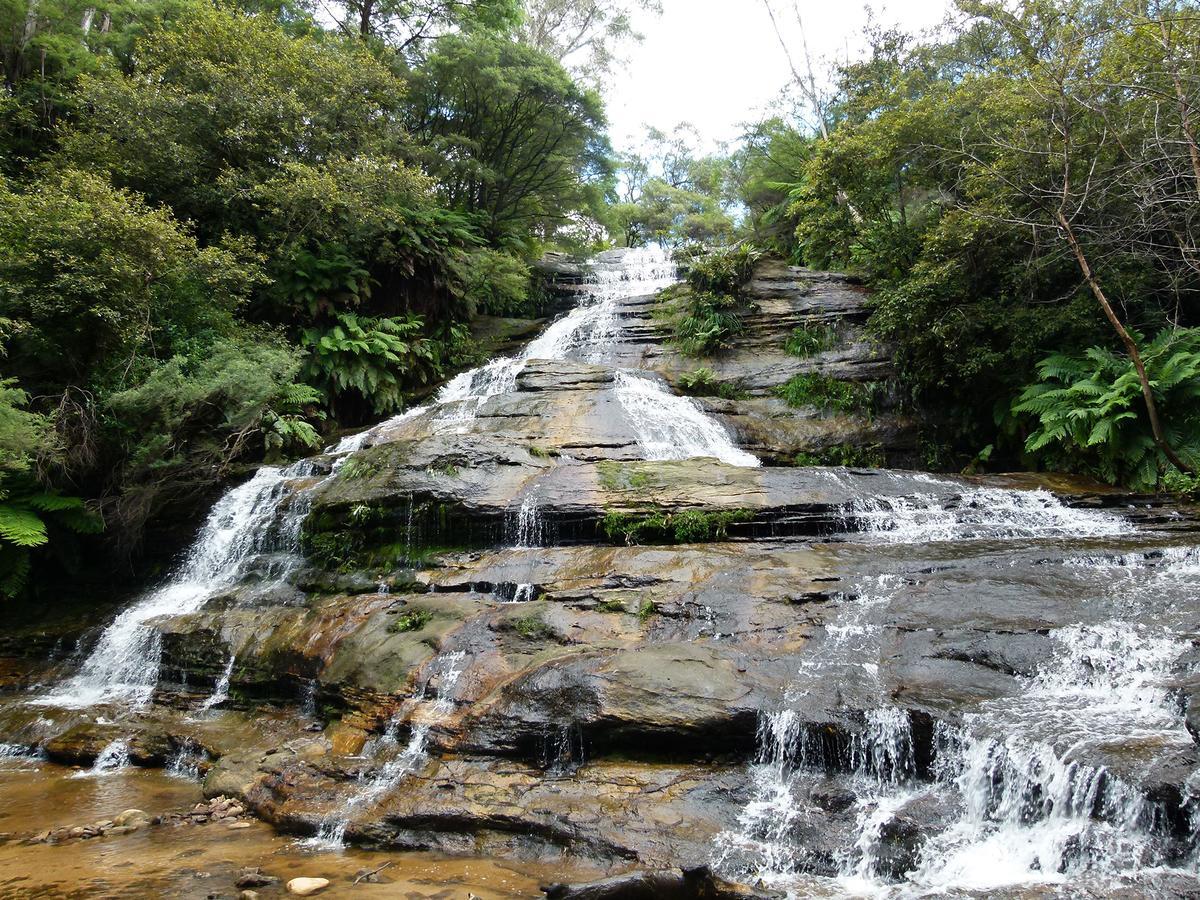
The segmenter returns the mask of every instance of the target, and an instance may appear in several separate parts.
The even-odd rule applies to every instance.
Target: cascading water
[[[676,267],[668,252],[656,246],[622,252],[618,262],[597,262],[585,294],[577,306],[553,322],[518,355],[495,360],[479,368],[461,374],[446,384],[437,396],[437,403],[446,409],[440,416],[445,423],[461,423],[473,419],[486,399],[515,390],[517,375],[529,360],[560,360],[576,357],[586,362],[599,362],[618,336],[617,305],[622,298],[652,294],[672,284],[676,278]]]
[[[231,654],[221,675],[215,684],[213,692],[199,706],[196,712],[206,712],[228,701],[233,669],[235,661],[235,656]]]
[[[861,497],[843,511],[843,518],[849,528],[869,533],[874,539],[897,543],[919,543],[966,540],[974,538],[1001,539],[1028,537],[1090,537],[1111,536],[1130,533],[1133,527],[1123,519],[1099,511],[1071,508],[1046,490],[1015,491],[989,488],[968,490],[952,495],[923,494],[912,497]],[[955,487],[944,482],[941,487],[951,490]]]
[[[544,538],[544,526],[538,501],[536,495],[530,494],[522,500],[515,519],[515,538],[514,549],[522,550],[535,548],[541,546]],[[534,599],[536,594],[536,585],[527,582],[516,585],[513,602],[526,602]]]
[[[710,456],[730,465],[758,468],[761,464],[756,457],[738,448],[725,428],[706,414],[695,400],[671,394],[660,382],[648,376],[619,371],[616,377],[616,395],[636,435],[639,447],[647,460],[677,460]]]
[[[70,777],[77,778],[88,778],[101,777],[113,774],[128,767],[130,763],[130,749],[128,743],[125,739],[116,739],[103,748],[90,769],[77,772]]]
[[[279,556],[267,572],[275,582],[284,579],[300,562],[295,553],[306,507],[289,488],[289,482],[310,474],[310,464],[303,462],[286,468],[262,467],[252,479],[226,493],[213,508],[179,571],[161,587],[152,591],[119,615],[107,628],[77,674],[52,692],[31,702],[74,709],[116,701],[139,707],[149,701],[157,682],[161,652],[161,634],[153,625],[156,619],[193,613],[218,592],[233,586],[247,574],[248,562],[268,552]]]
[[[452,711],[455,688],[462,674],[463,651],[455,651],[437,656],[429,665],[427,683],[437,680],[435,697],[424,717],[417,721],[412,721],[413,712],[410,716],[411,728],[408,743],[396,753],[399,744],[397,734],[402,721],[394,719],[374,747],[371,757],[390,751],[394,753],[376,772],[362,777],[357,788],[334,814],[327,817],[313,837],[302,842],[302,846],[322,850],[341,849],[344,845],[346,832],[355,814],[384,798],[409,774],[416,770],[425,760],[429,733],[432,723]]]
[[[1071,884],[1114,884],[1145,871],[1198,871],[1195,840],[1186,848],[1168,834],[1171,809],[1138,786],[1139,759],[1187,759],[1194,748],[1171,692],[1179,661],[1190,648],[1187,606],[1175,602],[1200,590],[1200,555],[1194,547],[1138,554],[1067,554],[1039,563],[1058,567],[1064,579],[1078,579],[1081,623],[1053,631],[1051,659],[1025,680],[1019,693],[984,702],[957,721],[937,721],[925,773],[919,771],[910,715],[891,703],[877,672],[887,639],[889,607],[901,606],[914,583],[903,571],[867,576],[851,587],[789,688],[781,709],[762,715],[752,798],[742,811],[738,829],[720,836],[713,859],[726,872],[807,895],[822,868],[805,847],[823,814],[804,799],[813,782],[835,773],[854,798],[854,827],[833,858],[838,875],[819,885],[821,891],[856,896],[924,896]],[[1047,493],[986,490],[939,497],[860,499],[846,506],[845,521],[862,529],[865,540],[899,544],[960,543],[962,559],[990,553],[991,566],[1006,566],[995,547],[1006,540],[1046,547],[1131,534],[1132,525],[1111,513],[1070,509]],[[933,820],[916,860],[901,873],[890,869],[885,835],[892,823],[922,805],[948,811]],[[832,750],[818,724],[826,714],[861,720],[861,728]],[[1111,768],[1118,759],[1130,774]]]

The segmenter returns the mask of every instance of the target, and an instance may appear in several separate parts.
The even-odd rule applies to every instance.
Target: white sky
[[[611,137],[615,147],[626,150],[639,144],[648,124],[668,132],[684,120],[695,125],[711,149],[719,142],[736,140],[744,123],[757,121],[793,79],[761,0],[663,0],[663,16],[639,22],[645,41],[629,48],[630,63],[616,72],[605,87]],[[796,0],[818,74],[835,60],[862,55],[861,31],[868,18],[862,0]],[[949,0],[879,0],[872,4],[882,24],[901,24],[906,30],[919,31],[943,20]],[[791,0],[773,0],[776,16],[789,42],[794,60],[801,67],[803,58]]]

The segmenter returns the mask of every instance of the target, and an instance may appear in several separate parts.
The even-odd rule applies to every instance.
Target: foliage
[[[408,633],[422,630],[433,618],[432,612],[425,608],[412,608],[404,612],[388,625],[387,632],[391,634]]]
[[[883,446],[878,444],[862,445],[843,443],[815,450],[803,451],[794,456],[793,464],[798,467],[835,466],[858,468],[880,468],[886,465],[886,456]]]
[[[835,325],[802,325],[795,328],[785,344],[785,350],[788,354],[802,359],[811,357],[831,349],[837,345],[840,339],[840,335]]]
[[[728,243],[733,237],[735,227],[732,207],[736,204],[729,187],[730,160],[722,156],[702,154],[696,147],[700,137],[693,127],[685,123],[678,126],[670,137],[657,129],[649,129],[642,153],[629,153],[618,161],[617,201],[609,206],[606,217],[609,228],[626,246],[639,246],[653,242],[676,246],[694,242],[711,245]]]
[[[681,392],[690,396],[713,396],[731,400],[740,399],[745,396],[745,392],[738,388],[735,383],[719,379],[712,370],[706,367],[702,367],[678,376],[677,384]]]
[[[1025,443],[1026,450],[1049,464],[1092,472],[1113,483],[1126,483],[1141,489],[1154,489],[1173,468],[1151,435],[1137,374],[1128,358],[1095,346],[1079,357],[1056,354],[1038,363],[1039,383],[1028,386],[1013,405],[1013,413],[1031,415],[1036,422]],[[1200,328],[1161,331],[1141,352],[1165,422],[1168,441],[1184,460],[1200,464]]]
[[[544,640],[554,637],[554,630],[539,614],[531,614],[516,619],[512,624],[513,629],[523,638],[530,640]]]
[[[935,412],[936,443],[961,450],[993,444],[998,459],[1012,460],[1021,443],[1000,411],[1033,379],[1036,363],[1053,349],[1073,356],[1111,339],[1112,330],[1096,303],[1101,289],[1131,327],[1151,333],[1173,324],[1195,325],[1198,306],[1195,272],[1200,156],[1190,123],[1200,87],[1200,64],[1192,51],[1200,32],[1191,4],[1171,2],[1144,5],[1085,0],[1048,0],[1014,5],[960,0],[958,18],[937,35],[921,39],[873,25],[866,34],[870,54],[836,71],[836,90],[827,108],[828,135],[819,137],[779,120],[752,130],[734,160],[734,183],[748,210],[744,231],[801,265],[859,270],[875,287],[870,330],[892,348],[909,399]],[[1085,279],[1079,258],[1087,258],[1095,284]],[[1078,243],[1072,248],[1063,220]]]
[[[661,13],[661,0],[525,0],[523,19],[519,33],[522,41],[551,56],[564,65],[572,66],[582,75],[599,85],[622,61],[621,48],[624,43],[642,40],[633,27],[633,14],[638,10]]]
[[[599,94],[576,84],[557,62],[539,51],[494,33],[476,32],[443,37],[411,77],[406,119],[419,160],[439,180],[439,194],[450,206],[474,217],[490,241],[512,242],[533,231],[548,240],[577,213],[585,213],[598,207],[609,171],[607,142],[603,135],[604,116]]]
[[[231,327],[232,315],[260,277],[257,259],[238,243],[203,248],[166,209],[152,207],[138,196],[112,187],[103,177],[69,169],[17,192],[0,187],[0,304],[11,321],[6,344],[11,369],[49,393],[73,383],[94,387],[120,387],[139,371],[153,366],[155,357],[186,349],[188,343]]]
[[[689,244],[679,250],[676,256],[684,270],[687,283],[696,291],[722,295],[740,300],[756,266],[763,256],[761,251],[747,244],[721,248],[709,248],[695,244]]]
[[[777,389],[776,393],[790,406],[798,408],[812,406],[825,410],[846,414],[869,411],[874,387],[853,382],[841,381],[818,372],[795,375]]]
[[[746,309],[744,290],[761,255],[758,251],[746,246],[710,249],[688,244],[677,255],[686,271],[686,287],[670,289],[657,298],[663,306],[672,340],[685,355],[699,357],[712,355],[728,347],[732,338],[744,331],[743,315]]]
[[[89,512],[80,498],[61,495],[38,484],[33,471],[36,457],[51,451],[52,425],[46,418],[28,410],[29,396],[17,387],[13,379],[0,380],[0,596],[13,597],[24,588],[32,566],[32,551],[48,544],[52,531],[96,534],[101,528],[101,520]]]
[[[465,254],[457,263],[464,297],[470,312],[499,316],[523,315],[536,312],[531,303],[531,271],[529,266],[516,256],[489,248],[481,248]]]
[[[424,324],[420,318],[410,315],[404,318],[360,318],[352,313],[343,313],[328,330],[308,329],[303,333],[302,344],[310,353],[305,366],[305,375],[323,387],[334,405],[348,394],[369,405],[379,414],[388,414],[400,408],[404,402],[403,387],[405,382],[427,382],[442,372],[437,354],[431,342],[422,336]]]
[[[644,512],[628,512],[608,511],[600,522],[600,527],[610,541],[628,544],[674,544],[722,541],[727,538],[729,525],[752,520],[752,514],[745,510],[714,511],[684,510],[677,512],[662,511]]]
[[[194,354],[178,355],[155,366],[138,385],[110,395],[103,407],[102,429],[110,453],[120,461],[110,477],[115,494],[113,515],[118,537],[127,548],[138,541],[140,530],[157,505],[206,488],[215,474],[227,473],[234,462],[251,454],[268,458],[310,450],[321,444],[312,420],[319,419],[319,395],[311,387],[293,382],[302,367],[298,351],[268,334],[245,334],[218,340]]]

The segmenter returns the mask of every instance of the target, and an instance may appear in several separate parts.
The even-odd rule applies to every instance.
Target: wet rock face
[[[247,563],[247,578],[191,614],[162,618],[161,694],[183,710],[168,727],[76,725],[44,745],[50,757],[87,766],[116,738],[127,739],[133,761],[160,765],[189,736],[282,709],[286,724],[262,737],[206,741],[205,795],[231,797],[281,829],[385,847],[547,861],[583,858],[614,874],[614,881],[561,887],[560,896],[725,896],[726,887],[694,874],[714,860],[725,874],[759,872],[766,847],[776,867],[827,879],[851,871],[882,881],[902,881],[920,869],[932,840],[959,821],[957,742],[978,737],[977,754],[995,767],[974,783],[996,791],[1019,778],[1004,742],[1021,720],[1002,713],[1046,707],[1045,691],[1120,669],[1122,635],[1141,636],[1141,627],[1095,632],[1130,606],[1111,591],[1136,565],[1160,566],[1171,554],[1117,528],[1095,531],[1048,493],[1022,505],[1005,492],[1049,486],[1074,506],[1121,508],[1130,498],[1075,483],[1039,478],[939,479],[888,470],[738,466],[714,458],[650,459],[622,404],[620,365],[643,366],[674,382],[697,365],[663,344],[650,316],[651,298],[633,296],[621,303],[622,338],[606,363],[528,359],[502,393],[392,421],[335,467],[327,456],[291,487],[291,503],[306,503],[302,555],[276,584],[270,554]],[[748,332],[713,368],[744,386],[746,399],[698,401],[771,461],[846,442],[881,443],[895,456],[911,441],[911,422],[885,411],[870,421],[784,407],[773,388],[818,364],[850,381],[886,378],[888,361],[859,339],[866,295],[850,280],[771,264],[758,271]],[[1101,770],[1147,802],[1159,845],[1184,849],[1196,800],[1186,787],[1198,761],[1196,743],[1195,661],[1180,660],[1171,687],[1179,735],[1077,740],[1075,720],[1049,719],[1045,728],[1080,764]],[[837,321],[844,344],[807,361],[780,349],[796,325]],[[227,671],[229,696],[211,720],[196,711]],[[569,292],[583,272],[561,259],[553,264]],[[1032,819],[1049,789],[1037,782],[1026,806]],[[1159,508],[1137,512],[1139,523],[1167,517]],[[978,721],[995,722],[994,732],[967,733]],[[1100,853],[1081,839],[1073,858]],[[1134,624],[1158,628],[1161,609]],[[1191,615],[1199,593],[1173,607]],[[1067,678],[1053,666],[1079,656]]]

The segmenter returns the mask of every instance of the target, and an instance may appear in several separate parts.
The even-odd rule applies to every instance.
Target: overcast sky
[[[694,124],[709,145],[738,138],[743,123],[757,121],[792,79],[787,62],[761,0],[663,0],[663,16],[639,23],[646,40],[630,49],[630,63],[614,74],[606,90],[611,139],[620,150],[638,145],[647,124],[668,131],[683,120]],[[868,18],[862,0],[797,0],[813,58],[822,62],[862,54],[861,30]],[[889,0],[872,4],[882,22],[919,30],[941,22],[949,0]],[[780,25],[788,36],[796,63],[802,65],[802,54],[790,0],[773,0]]]

